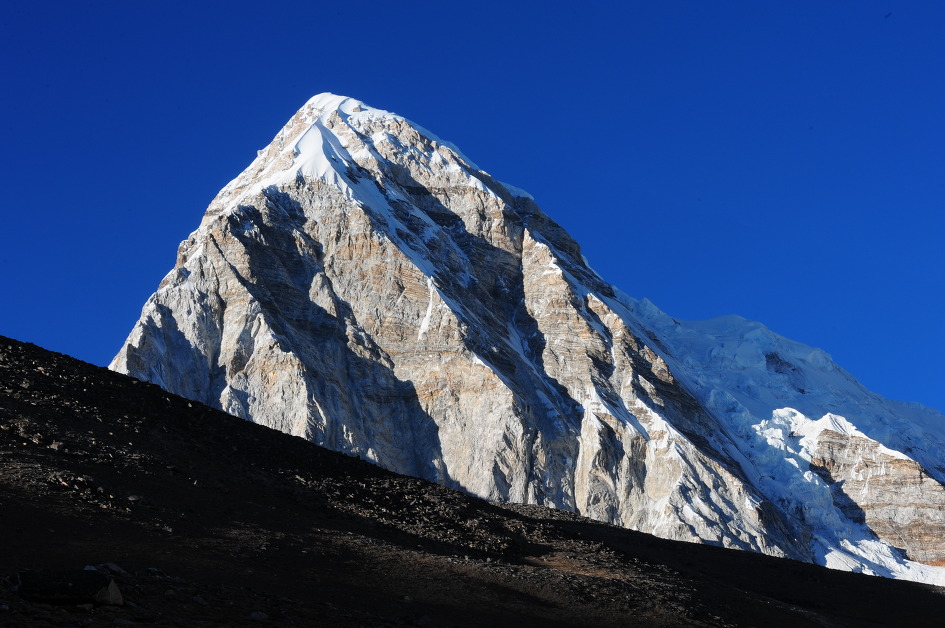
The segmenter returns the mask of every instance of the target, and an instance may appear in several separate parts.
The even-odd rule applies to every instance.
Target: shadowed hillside
[[[761,555],[668,541],[538,507],[494,505],[424,481],[405,477],[166,393],[156,386],[0,336],[0,626],[95,626],[330,625],[334,626],[629,625],[785,626],[938,625],[945,610],[945,593],[936,587],[845,573]],[[93,565],[120,588],[124,605],[56,603],[28,598],[23,574],[39,570],[81,569]]]

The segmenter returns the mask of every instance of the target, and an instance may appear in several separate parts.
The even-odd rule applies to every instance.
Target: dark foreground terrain
[[[676,626],[939,626],[945,615],[945,591],[934,587],[838,572],[791,561],[704,546],[666,541],[545,508],[495,505],[420,480],[394,475],[371,465],[168,394],[157,387],[30,345],[0,337],[0,626],[532,626]],[[104,582],[112,579],[123,603],[55,598],[29,584],[43,578],[71,582],[85,566]]]

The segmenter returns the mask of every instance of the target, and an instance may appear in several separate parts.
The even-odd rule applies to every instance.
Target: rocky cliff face
[[[578,245],[524,193],[491,178],[452,146],[402,118],[343,97],[323,93],[307,103],[245,171],[214,198],[199,228],[180,247],[177,263],[148,302],[112,368],[161,385],[170,391],[384,466],[493,499],[550,505],[673,539],[701,541],[890,575],[937,581],[940,571],[914,562],[938,563],[945,552],[945,538],[916,521],[927,518],[944,527],[942,472],[928,469],[945,448],[925,444],[913,458],[860,432],[821,430],[818,442],[791,445],[791,437],[766,439],[765,430],[822,383],[821,371],[840,372],[829,360],[809,366],[771,349],[757,375],[755,324],[734,325],[745,348],[726,376],[707,376],[723,349],[707,350],[719,326],[689,329],[650,306],[618,293],[585,264]],[[845,391],[834,387],[802,415],[822,416]],[[801,503],[784,482],[816,485],[819,503]],[[845,539],[823,530],[838,521],[853,536]],[[824,516],[807,515],[804,508],[824,510]]]

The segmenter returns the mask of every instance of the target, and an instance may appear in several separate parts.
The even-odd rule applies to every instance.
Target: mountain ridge
[[[817,349],[806,352],[762,327],[682,323],[616,290],[588,267],[577,243],[523,192],[511,191],[444,142],[403,118],[345,97],[320,94],[304,105],[244,172],[219,192],[196,230],[180,247],[177,264],[162,282],[111,367],[232,413],[361,457],[396,471],[423,477],[491,499],[551,505],[661,536],[737,547],[878,574],[945,583],[945,571],[929,566],[945,559],[945,489],[941,469],[945,438],[926,443],[923,429],[895,415],[909,412],[866,391]],[[855,420],[894,444],[888,448],[859,430],[818,430],[820,418],[843,406],[857,411],[865,403],[867,417]]]

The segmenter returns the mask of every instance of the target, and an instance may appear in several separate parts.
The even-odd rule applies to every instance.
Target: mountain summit
[[[668,317],[647,301],[635,301],[608,284],[587,265],[576,242],[523,192],[484,173],[453,146],[406,119],[343,96],[322,93],[305,104],[249,166],[212,201],[198,229],[180,246],[177,263],[150,299],[111,368],[236,415],[371,461],[393,471],[429,479],[488,499],[546,505],[661,536],[786,556],[844,569],[945,585],[945,470],[945,416],[926,408],[886,400],[866,390],[822,351],[782,338],[759,324],[735,316],[690,324]]]

